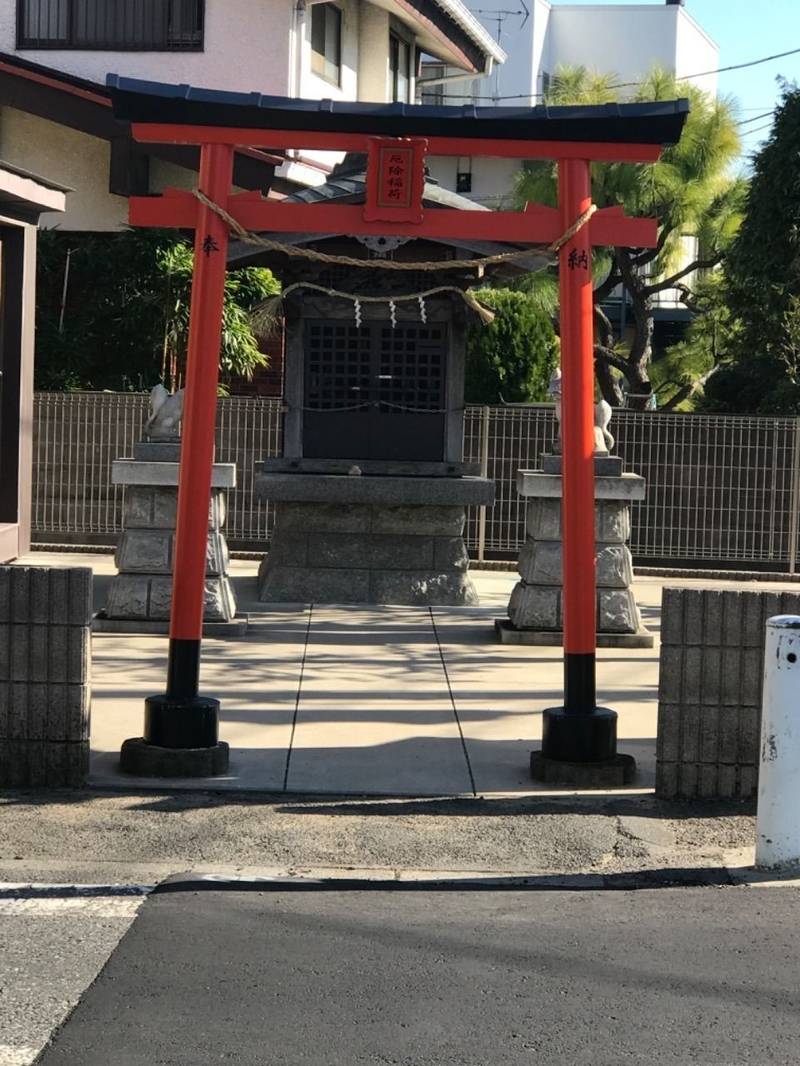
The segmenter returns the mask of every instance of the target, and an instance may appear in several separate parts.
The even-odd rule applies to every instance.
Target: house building
[[[75,190],[64,217],[43,220],[74,231],[113,231],[127,224],[126,196],[194,185],[197,155],[168,145],[143,150],[132,142],[128,129],[113,119],[104,79],[111,73],[239,91],[322,99],[411,102],[415,99],[418,65],[424,53],[473,76],[488,75],[506,54],[460,0],[139,0],[0,0],[0,156],[19,166],[38,173],[56,173]],[[324,183],[338,157],[250,150],[238,153],[235,179],[238,186],[280,196],[301,188]]]
[[[533,106],[542,102],[554,73],[563,65],[615,75],[621,87],[634,86],[655,65],[689,80],[704,90],[716,95],[719,48],[687,11],[683,0],[664,0],[635,4],[612,3],[593,5],[527,0],[511,15],[507,0],[481,0],[481,20],[494,32],[507,54],[506,62],[495,67],[487,79],[464,79],[457,70],[440,62],[425,61],[418,87],[419,98],[424,102],[454,103],[474,101],[487,105]],[[518,167],[515,161],[494,159],[439,159],[431,160],[430,173],[440,183],[492,208],[508,202]]]
[[[36,299],[36,248],[38,223],[43,214],[64,211],[68,189],[50,180],[29,174],[3,161],[0,165],[0,336],[0,505],[0,562],[9,562],[30,550],[31,537],[33,430],[33,367]]]

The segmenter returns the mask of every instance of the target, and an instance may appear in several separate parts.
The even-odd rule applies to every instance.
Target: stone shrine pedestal
[[[521,579],[512,592],[508,608],[508,619],[497,619],[496,628],[500,641],[507,644],[558,645],[563,644],[563,587],[562,480],[560,472],[520,470],[517,474],[517,492],[528,500],[526,511],[526,539],[519,556],[518,569]],[[645,480],[638,475],[622,473],[620,460],[611,457],[595,459],[595,517],[597,612],[597,646],[652,648],[654,639],[644,626],[632,591],[633,569],[628,543],[630,536],[630,501],[645,498]],[[553,461],[556,457],[545,456],[545,470],[560,469]]]
[[[177,518],[179,463],[179,444],[144,442],[135,446],[134,458],[117,459],[112,465],[112,484],[126,486],[123,531],[114,557],[118,572],[112,580],[105,611],[97,619],[95,628],[101,631],[166,632],[171,609],[174,541]],[[226,490],[236,486],[235,464],[214,464],[209,518],[204,623],[232,623],[236,613],[236,603],[229,577],[229,555],[223,531],[226,515]]]
[[[256,479],[256,492],[275,506],[276,517],[269,552],[259,571],[259,599],[269,602],[303,602],[349,604],[443,605],[462,606],[476,605],[479,599],[468,573],[468,556],[463,537],[466,505],[490,504],[494,497],[494,482],[478,477],[363,475],[304,473],[262,473]]]

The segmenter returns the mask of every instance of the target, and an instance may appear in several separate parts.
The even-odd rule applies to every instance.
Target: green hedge
[[[535,299],[526,293],[504,289],[485,289],[475,293],[480,301],[494,310],[497,316],[491,325],[475,324],[469,328],[467,340],[465,397],[468,403],[493,404],[501,402],[540,402],[547,399],[547,388],[551,374],[558,361],[558,341],[550,318]]]

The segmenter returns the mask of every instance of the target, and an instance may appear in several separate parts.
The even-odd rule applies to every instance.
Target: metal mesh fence
[[[688,415],[617,411],[611,427],[627,469],[640,473],[647,481],[647,500],[633,505],[632,551],[637,559],[767,565],[794,570],[797,556],[800,479],[800,420],[757,417]],[[39,394],[35,398],[34,429],[33,530],[37,541],[112,542],[121,529],[124,490],[111,486],[111,462],[131,453],[146,420],[148,397],[136,394]],[[542,452],[551,448],[556,429],[552,405],[518,407],[468,407],[465,419],[465,458],[479,463],[497,487],[494,507],[469,511],[467,543],[474,557],[514,557],[524,537],[524,504],[515,491],[516,470],[537,467]],[[273,399],[231,397],[218,403],[217,459],[237,465],[237,488],[229,494],[228,538],[233,547],[264,547],[272,529],[270,507],[254,495],[255,463],[281,454],[281,402]]]
[[[115,459],[132,455],[134,444],[141,438],[147,415],[149,396],[140,394],[82,393],[37,393],[34,402],[33,534],[37,540],[93,543],[112,542],[122,528],[124,489],[111,484],[111,465]],[[228,494],[227,533],[232,546],[264,545],[271,528],[271,508],[254,494],[255,462],[281,454],[281,403],[275,399],[223,398],[218,404],[216,461],[237,464],[237,487]]]
[[[800,427],[798,420],[783,418],[689,415],[620,410],[615,412],[611,428],[626,469],[642,475],[647,481],[646,500],[632,504],[632,553],[638,559],[791,564],[796,560]],[[501,555],[514,554],[524,537],[524,506],[514,490],[517,469],[538,467],[542,451],[550,450],[557,430],[552,405],[535,405],[516,408],[468,408],[465,433],[465,457],[478,462],[484,449],[484,467],[497,486],[496,502],[486,515],[485,553]],[[470,542],[479,544],[480,514],[470,514]]]

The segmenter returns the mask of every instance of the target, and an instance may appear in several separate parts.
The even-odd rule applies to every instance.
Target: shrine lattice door
[[[398,323],[394,328],[389,320],[372,320],[359,326],[339,320],[311,319],[305,321],[304,360],[303,455],[308,458],[402,461],[443,461],[445,448],[445,394],[448,334],[446,324]]]

